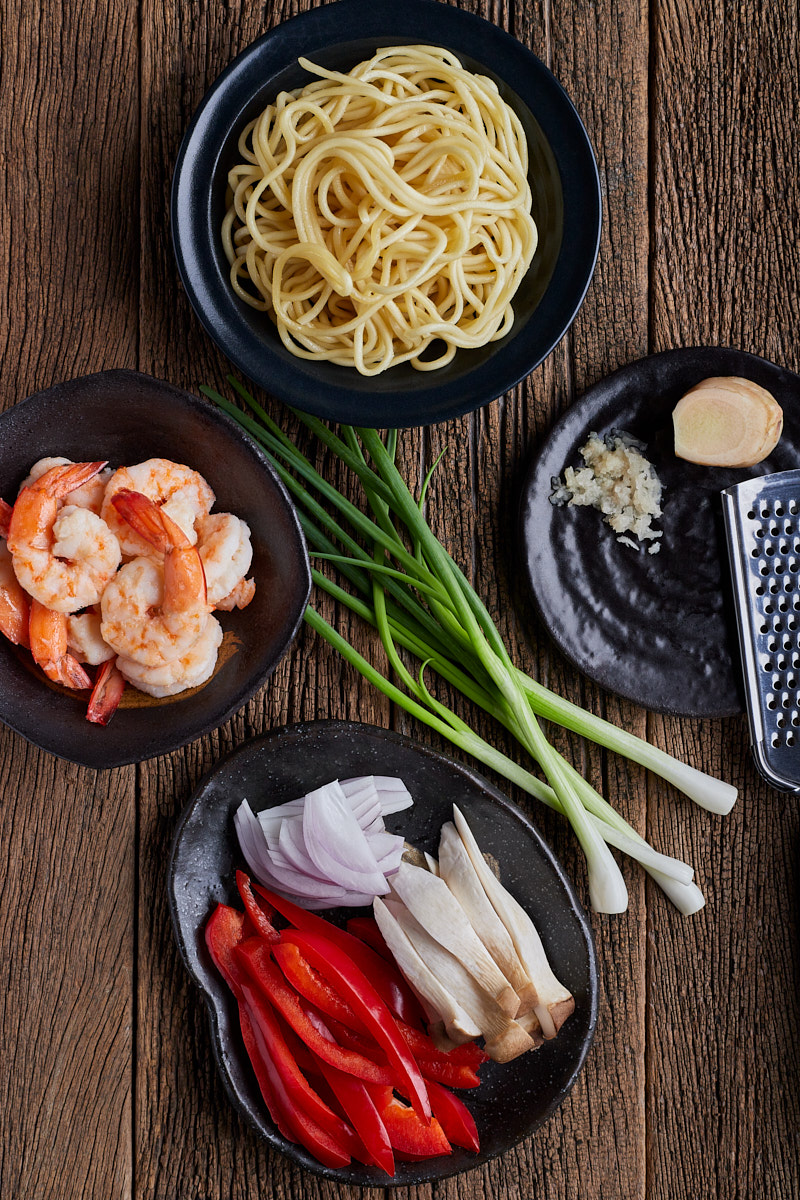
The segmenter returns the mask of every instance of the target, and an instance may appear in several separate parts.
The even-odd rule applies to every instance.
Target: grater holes
[[[797,685],[797,680],[796,676],[789,674],[786,679],[786,684],[787,688],[795,689]]]
[[[764,606],[764,613],[768,615],[772,614],[774,610],[774,607],[771,602],[767,602]]]
[[[785,596],[781,595],[778,600],[778,608],[781,613],[785,613],[788,608],[788,601]]]
[[[788,510],[790,514],[795,515],[798,511],[798,505],[797,501],[793,499],[788,504]]]
[[[790,708],[792,705],[792,697],[788,693],[784,693],[781,703],[784,709]]]
[[[760,596],[764,594],[764,587],[760,584],[755,587],[755,593]]]
[[[777,648],[777,640],[774,636],[767,639],[767,648],[770,652],[774,652]],[[761,632],[764,633],[768,630],[766,625],[761,625]]]
[[[773,734],[770,740],[771,744],[773,748],[777,748],[780,744],[780,738],[777,734]]]
[[[768,694],[766,701],[767,706],[770,710],[774,710],[777,706],[777,702],[776,697],[772,694]]]
[[[783,729],[785,725],[785,718],[783,714],[779,714],[776,719],[776,724],[779,729]]]
[[[769,586],[769,593],[774,595],[778,592],[779,588],[777,581],[773,580]]]
[[[775,548],[771,544],[767,544],[765,548],[765,553],[768,557],[772,557],[775,553]]]
[[[783,504],[779,500],[775,506],[774,512],[777,517],[783,516],[784,512]]]
[[[800,713],[796,709],[791,715],[791,724],[796,727],[800,724]]]
[[[793,732],[789,730],[786,735],[785,740],[787,746],[792,747],[795,742],[795,738]]]

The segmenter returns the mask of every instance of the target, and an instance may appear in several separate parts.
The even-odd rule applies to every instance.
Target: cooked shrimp
[[[64,496],[61,503],[89,509],[100,516],[106,485],[115,472],[112,468],[105,467],[101,471],[86,483]],[[55,466],[72,465],[72,461],[67,458],[52,457],[38,460],[31,468],[28,476],[20,486],[20,491],[34,483],[43,475]]]
[[[92,688],[91,679],[73,656],[68,653],[67,642],[66,614],[50,610],[34,599],[31,603],[29,628],[31,651],[36,662],[50,679],[75,689]]]
[[[200,518],[196,523],[198,538],[198,548],[205,571],[209,604],[215,606],[228,595],[245,576],[252,562],[252,550],[249,526],[242,520],[231,513],[215,513]]]
[[[101,602],[101,636],[118,655],[147,667],[156,667],[185,655],[204,631],[209,615],[202,561],[196,548],[190,544],[178,525],[152,500],[138,493],[123,491],[114,495],[113,504],[119,514],[145,542],[151,554],[164,555],[163,564],[155,558],[137,558],[123,566],[105,589]]]
[[[209,616],[204,630],[197,642],[181,657],[159,666],[147,667],[129,659],[117,658],[117,667],[123,677],[140,690],[152,696],[162,698],[202,684],[212,675],[216,662],[218,649],[223,637],[223,630],[214,616]]]
[[[195,521],[209,512],[215,500],[215,494],[202,476],[186,466],[167,460],[154,458],[133,466],[120,468],[112,477],[107,486],[101,514],[118,537],[124,555],[131,557],[152,555],[152,546],[132,529],[117,513],[113,504],[114,497],[123,490],[138,492],[150,498],[180,527],[191,545],[197,541],[194,525]]]
[[[8,546],[13,556],[13,567],[19,581],[29,594],[47,608],[64,613],[74,612],[97,602],[121,561],[118,541],[102,519],[89,510],[69,505],[58,511],[58,500],[86,482],[101,470],[103,463],[57,465],[21,492],[14,506],[9,529]]]
[[[12,558],[4,541],[0,540],[0,632],[13,643],[27,647],[29,643],[28,629],[29,625],[29,599],[17,579],[13,569]]]
[[[251,579],[241,579],[228,595],[217,601],[214,606],[216,610],[231,611],[235,608],[243,609],[248,606],[254,597],[256,588],[255,581]]]
[[[13,507],[0,498],[0,539],[7,539]]]
[[[77,615],[68,615],[67,620],[67,630],[68,646],[78,661],[91,665],[99,665],[115,657],[115,652],[103,639],[101,633],[101,615],[93,611]]]

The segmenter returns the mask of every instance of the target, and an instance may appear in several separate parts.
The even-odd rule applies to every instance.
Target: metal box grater
[[[800,793],[800,470],[791,470],[749,480],[721,492],[733,584],[752,747],[755,763],[766,779],[778,789]]]

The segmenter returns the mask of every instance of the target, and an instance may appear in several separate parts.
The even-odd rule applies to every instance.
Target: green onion
[[[600,912],[621,912],[627,905],[627,890],[609,845],[637,859],[683,913],[694,912],[704,903],[689,866],[654,850],[549,743],[537,719],[543,717],[624,755],[660,774],[709,811],[727,813],[737,796],[733,787],[683,764],[648,743],[557,696],[514,666],[493,620],[470,583],[428,525],[424,515],[425,498],[435,466],[428,471],[418,500],[412,495],[395,463],[397,431],[390,432],[385,443],[375,430],[342,426],[338,435],[317,418],[298,412],[295,416],[360,479],[369,515],[331,486],[237,379],[228,378],[251,412],[246,412],[208,387],[201,389],[260,443],[298,504],[299,517],[314,561],[313,578],[319,588],[377,629],[395,679],[386,678],[309,604],[305,621],[384,695],[438,733],[568,819],[586,856],[591,904]],[[429,691],[424,678],[430,670],[506,727],[543,770],[546,783],[490,745]],[[318,567],[332,567],[351,591]]]

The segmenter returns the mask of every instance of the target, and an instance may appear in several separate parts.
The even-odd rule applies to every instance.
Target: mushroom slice
[[[461,838],[452,821],[442,827],[439,850],[439,873],[460,904],[480,940],[519,996],[517,1018],[533,1009],[537,999],[537,993],[521,963],[511,936],[489,900],[476,870]]]
[[[431,1023],[442,1024],[453,1044],[460,1044],[481,1036],[481,1030],[432,972],[416,950],[395,916],[380,897],[375,897],[373,904],[374,916],[384,940],[408,983],[421,1001]]]
[[[553,1038],[574,1009],[574,998],[565,986],[558,981],[549,964],[536,927],[526,912],[502,885],[487,865],[469,826],[461,812],[455,804],[453,808],[455,825],[490,901],[509,932],[520,960],[537,994],[534,1010],[541,1024],[542,1032],[545,1038]]]
[[[487,1053],[496,1061],[506,1062],[537,1046],[536,1041],[525,1030],[521,1024],[504,1013],[495,999],[482,988],[461,962],[430,935],[402,903],[390,899],[384,902],[420,956],[434,975],[450,994],[458,996],[459,1002],[469,1017],[480,1029],[485,1039]]]
[[[425,869],[403,861],[391,881],[391,888],[426,932],[455,957],[489,996],[494,999],[507,1016],[515,1017],[519,1008],[519,997],[476,933],[462,907],[443,879]]]

